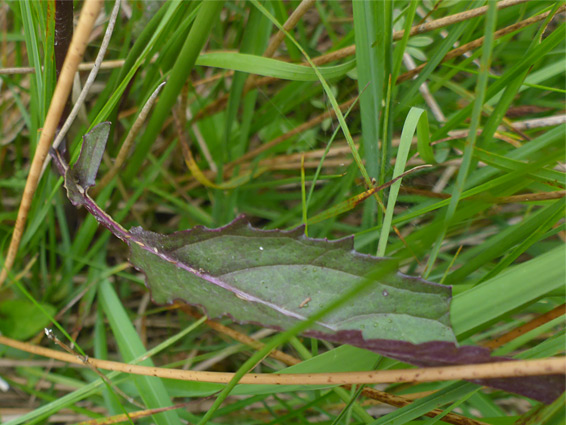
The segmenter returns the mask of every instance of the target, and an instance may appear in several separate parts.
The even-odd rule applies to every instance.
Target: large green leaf
[[[130,246],[131,263],[146,275],[146,282],[156,303],[165,304],[179,300],[201,308],[211,318],[227,316],[240,323],[253,323],[285,331],[295,327],[347,295],[352,289],[363,283],[370,283],[353,301],[331,311],[307,330],[304,334],[335,342],[350,344],[416,365],[443,365],[484,362],[498,359],[490,357],[489,350],[479,347],[457,347],[449,318],[451,291],[449,286],[440,285],[398,273],[378,279],[372,278],[380,266],[390,270],[392,260],[361,254],[353,250],[353,237],[332,241],[305,237],[302,226],[290,231],[256,229],[241,217],[220,229],[208,229],[202,226],[169,235],[156,234],[137,227],[127,231],[96,205],[87,192],[95,176],[108,132],[97,127],[84,138],[84,145],[76,167],[70,168],[61,156],[54,152],[54,161],[64,176],[69,198],[74,205],[83,206],[102,224]],[[475,382],[523,394],[544,401],[552,401],[563,391],[564,383],[560,376],[538,378],[481,380]]]
[[[288,329],[342,294],[379,264],[387,260],[353,252],[353,238],[347,238],[335,241],[319,240],[306,238],[302,227],[289,231],[264,231],[253,228],[244,218],[240,217],[225,227],[213,230],[200,227],[170,235],[162,235],[135,228],[130,231],[131,263],[145,273],[154,301],[160,304],[170,303],[177,299],[203,307],[209,317],[229,315],[238,322],[255,322],[271,328]],[[450,288],[398,274],[385,281],[377,282],[353,303],[331,313],[311,330],[324,334],[334,335],[341,331],[360,331],[364,339],[386,339],[406,341],[416,344],[432,340],[455,341],[449,322]]]

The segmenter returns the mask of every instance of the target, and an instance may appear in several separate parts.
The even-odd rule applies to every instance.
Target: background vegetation
[[[485,5],[484,1],[278,1],[123,2],[101,69],[65,141],[70,158],[77,158],[82,135],[98,122],[112,121],[113,129],[95,192],[97,202],[120,223],[166,233],[199,225],[218,228],[244,212],[257,227],[286,229],[307,223],[308,236],[333,239],[353,234],[358,252],[401,257],[404,272],[453,286],[452,323],[461,344],[489,346],[497,354],[532,359],[563,355],[566,342],[564,329],[565,225],[564,26],[563,2],[493,2],[477,16],[459,14]],[[237,371],[256,348],[245,336],[267,341],[273,332],[223,321],[230,329],[198,319],[199,314],[180,306],[160,307],[151,303],[141,275],[128,265],[125,247],[81,210],[77,211],[67,202],[60,177],[49,166],[36,189],[14,265],[0,290],[0,330],[4,336],[55,348],[43,335],[43,327],[52,327],[60,340],[93,357],[128,362],[141,358],[153,346],[152,359],[142,363],[200,370]],[[181,408],[134,420],[140,423],[198,423],[208,410],[211,423],[447,423],[534,424],[563,419],[563,399],[545,409],[530,399],[461,382],[378,386],[389,394],[356,388],[239,386],[215,412],[209,408],[222,385],[168,380],[112,373],[104,383],[90,368],[76,368],[2,345],[0,375],[9,388],[0,398],[0,413],[6,423],[76,422],[190,402]],[[55,20],[55,1],[0,3],[2,36],[0,87],[0,263],[5,261],[24,187],[56,83],[55,60],[69,34]],[[254,371],[273,372],[304,359],[293,371],[321,372],[374,368],[379,357],[375,353],[293,336],[281,349],[287,355],[263,360]],[[98,54],[114,2],[106,2],[91,34],[83,62],[92,62]],[[401,184],[372,195],[366,191],[415,166],[430,164],[404,178]],[[135,123],[154,91],[167,80],[143,126]],[[85,82],[87,63],[75,83],[73,100]],[[380,369],[408,367],[389,360],[377,363]],[[289,33],[277,39],[278,27],[287,21]],[[291,66],[312,60],[321,68]],[[439,27],[422,25],[446,18]]]

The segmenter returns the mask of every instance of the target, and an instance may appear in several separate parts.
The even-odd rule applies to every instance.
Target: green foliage
[[[370,254],[383,253],[397,258],[403,271],[453,285],[451,324],[460,343],[480,345],[564,303],[564,253],[565,126],[542,120],[562,115],[565,83],[563,54],[566,25],[559,19],[545,19],[496,39],[494,31],[546,12],[556,13],[562,1],[527,2],[497,10],[491,0],[486,14],[416,36],[394,37],[392,32],[420,24],[423,20],[447,17],[485,3],[454,1],[317,2],[287,35],[273,58],[262,57],[269,40],[300,2],[268,2],[129,2],[114,32],[105,60],[125,60],[120,68],[101,71],[85,108],[68,137],[71,158],[78,157],[82,135],[106,119],[114,124],[99,176],[106,173],[143,105],[160,82],[168,81],[118,176],[97,195],[96,202],[126,228],[139,225],[163,234],[200,225],[219,228],[245,212],[258,228],[291,228],[306,221],[310,237],[335,239],[354,234],[356,250]],[[288,369],[262,352],[241,346],[177,311],[146,304],[144,280],[126,264],[124,245],[99,229],[96,220],[69,207],[61,190],[62,182],[48,167],[36,191],[14,270],[0,291],[1,333],[28,340],[48,324],[48,315],[57,315],[58,325],[75,338],[75,345],[89,355],[138,362],[150,346],[154,364],[192,367],[216,357],[216,370],[247,372],[252,366],[263,372],[281,371],[324,372],[374,368],[379,356],[366,350],[293,337],[300,329],[278,334],[263,342],[309,360]],[[204,419],[212,423],[303,423],[315,420],[344,423],[414,423],[434,406],[488,423],[560,423],[563,398],[544,408],[529,399],[531,411],[526,413],[525,400],[503,391],[489,392],[469,383],[431,383],[404,389],[391,384],[386,391],[399,394],[423,391],[439,391],[392,413],[368,408],[355,393],[318,387],[234,386],[176,381],[143,379],[111,372],[107,378],[137,402],[154,408],[224,392]],[[31,66],[34,74],[0,74],[0,265],[5,257],[27,173],[54,87],[53,16],[50,2],[7,2],[1,12],[7,23],[2,38],[1,68]],[[8,374],[27,380],[18,393],[37,397],[31,411],[6,423],[37,423],[67,407],[92,417],[140,410],[88,370],[55,366],[47,374],[23,363],[30,356],[2,346],[2,356],[22,362]],[[564,320],[555,320],[499,348],[497,352],[522,359],[564,355]],[[186,122],[182,123],[198,167],[213,182],[237,181],[235,189],[216,189],[199,184],[184,163],[171,111],[181,105]],[[355,196],[385,182],[417,164],[433,165],[353,207],[343,207]],[[198,423],[207,412],[180,410],[157,415],[152,421]],[[443,63],[446,52],[484,36],[483,46]],[[313,67],[298,64],[351,46],[350,55]],[[415,79],[396,79],[407,71],[403,57],[406,52],[424,67]],[[102,36],[97,31],[83,61],[92,61]],[[276,76],[268,85],[246,87],[250,77]],[[418,120],[411,107],[426,111],[429,130]],[[385,358],[376,366],[380,369],[407,366]],[[52,385],[40,391],[33,388],[40,376]],[[224,406],[220,402],[231,395],[243,396]],[[257,329],[249,325],[237,328],[250,335]],[[305,153],[304,179],[299,159]],[[225,349],[234,350],[228,359],[221,356]],[[416,144],[415,125],[423,134]],[[426,82],[430,96],[419,91]],[[55,384],[64,382],[65,394]],[[338,104],[345,104],[335,119]]]
[[[4,335],[14,338],[21,339],[29,339],[39,332],[42,332],[44,327],[49,325],[50,322],[49,317],[45,317],[45,312],[51,315],[55,312],[55,307],[44,303],[40,308],[33,303],[23,299],[16,299],[14,300],[5,301],[0,304],[0,331]]]

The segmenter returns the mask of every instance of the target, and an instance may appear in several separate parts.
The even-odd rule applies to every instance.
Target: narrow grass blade
[[[102,282],[99,288],[99,298],[103,309],[108,319],[114,335],[117,341],[120,351],[125,362],[129,362],[142,355],[146,352],[117,295],[108,280]],[[148,408],[155,408],[171,406],[173,405],[162,381],[157,378],[137,375],[132,378],[136,384],[139,394]],[[175,424],[180,422],[176,411],[168,411],[152,416],[158,425]],[[153,366],[153,362],[148,359],[139,363],[142,365]]]
[[[283,80],[302,81],[318,81],[318,77],[312,68],[306,67],[302,65],[290,63],[275,59],[250,54],[230,52],[213,52],[200,54],[196,61],[196,65],[227,69],[253,74],[278,78]],[[354,68],[356,63],[352,60],[340,65],[323,67],[319,67],[319,71],[326,80],[334,80],[344,76],[348,72]]]
[[[401,180],[397,178],[403,173],[406,165],[413,138],[419,124],[423,120],[427,122],[427,116],[426,111],[418,108],[411,108],[404,124],[397,155],[393,175],[393,179],[397,179],[390,188],[386,212],[384,217],[378,244],[377,252],[377,256],[381,257],[385,255],[386,248],[392,221],[394,208],[401,184]],[[428,132],[425,136],[422,132],[428,130],[428,125],[419,127],[419,140],[424,139],[426,141],[419,144],[425,144],[428,137]]]
[[[477,133],[480,123],[482,107],[485,99],[488,80],[488,74],[491,61],[491,55],[493,47],[493,34],[495,30],[497,14],[497,4],[492,1],[488,3],[488,10],[485,27],[485,39],[481,61],[481,70],[477,82],[475,95],[476,95],[471,121],[470,131],[462,161],[446,214],[443,219],[444,225],[433,246],[427,265],[427,269],[423,276],[428,276],[432,270],[449,225],[452,221],[462,193],[464,189],[472,161],[472,157],[477,137]]]
[[[180,92],[192,70],[196,60],[206,41],[210,31],[217,20],[224,3],[223,1],[206,0],[202,3],[192,27],[174,66],[170,73],[169,79],[152,114],[142,138],[131,158],[130,164],[125,173],[126,178],[132,177],[144,159],[160,131],[165,120],[170,114],[172,107],[175,103]]]
[[[486,326],[495,320],[504,316],[550,292],[563,287],[566,273],[566,264],[564,260],[566,253],[566,248],[562,246],[554,249],[529,261],[511,268],[495,277],[480,284],[476,287],[454,297],[451,307],[452,325],[457,336],[464,337],[479,328]]]
[[[379,146],[383,116],[383,103],[385,96],[385,90],[391,71],[392,2],[362,1],[356,1],[352,3],[353,11],[358,81],[358,90],[360,94],[360,108],[362,127],[362,139],[363,153],[368,174],[378,180],[378,184],[382,184],[384,175],[382,168],[388,165],[380,163],[381,156]],[[376,201],[369,201],[364,206],[362,225],[368,227],[376,224],[378,208]],[[381,148],[387,150],[388,145]]]

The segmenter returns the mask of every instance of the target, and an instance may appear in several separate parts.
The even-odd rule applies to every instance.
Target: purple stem
[[[73,193],[79,192],[80,200],[73,196],[73,199],[69,198],[75,207],[82,205],[87,211],[93,215],[98,222],[112,232],[118,238],[127,243],[133,236],[108,214],[98,206],[94,200],[88,195],[87,190],[79,185],[72,176],[70,172],[69,166],[66,160],[59,151],[52,149],[49,151],[54,164],[59,172],[64,178],[66,188],[73,184],[76,188]]]

